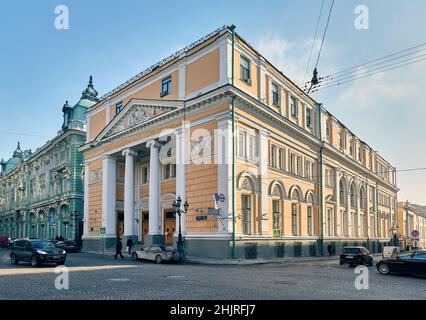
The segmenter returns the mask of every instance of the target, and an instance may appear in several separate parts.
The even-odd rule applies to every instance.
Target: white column
[[[218,225],[218,231],[226,233],[230,228],[230,219],[232,215],[231,211],[232,205],[232,180],[229,178],[232,177],[232,123],[227,117],[218,122],[218,134],[214,136],[218,139],[214,142],[215,148],[215,153],[217,154],[218,174],[218,193],[225,195],[225,201],[219,204],[221,211],[221,220]]]
[[[181,206],[181,210],[185,210],[183,206],[186,200],[187,202],[186,193],[186,156],[188,148],[188,141],[186,136],[187,132],[187,126],[184,122],[181,127],[176,130],[176,197],[181,197],[182,201]],[[186,234],[186,214],[181,214],[181,230],[182,234]],[[177,235],[179,228],[179,219],[180,218],[176,217],[176,225],[175,229]]]
[[[89,235],[89,180],[90,182],[89,177],[90,172],[89,171],[89,167],[88,163],[85,163],[84,166],[84,213],[83,234],[83,238]],[[52,236],[53,238],[53,233]]]
[[[266,130],[260,129],[259,136],[259,171],[261,199],[260,208],[259,219],[261,219],[261,235],[272,235],[272,228],[268,228],[268,222],[271,220],[262,219],[262,215],[268,213],[268,201],[270,201],[270,198],[268,194],[268,186],[271,181],[267,179],[268,157],[268,134]],[[272,215],[268,218],[272,220]]]
[[[102,226],[106,228],[107,237],[116,237],[116,173],[117,161],[114,157],[107,156],[103,158],[102,185]]]
[[[130,149],[125,149],[122,153],[125,157],[125,171],[124,194],[124,235],[125,237],[134,235],[134,211],[135,207],[134,186],[135,181],[134,176],[134,157],[138,154]]]
[[[361,230],[362,232],[362,227],[363,225],[361,220],[361,216],[360,201],[359,193],[358,191],[358,196],[356,200],[357,208],[356,218],[357,220],[357,227],[356,232],[358,233],[354,236],[361,237],[363,236]],[[360,190],[359,187],[358,190]]]
[[[352,215],[352,210],[350,198],[350,187],[347,187],[348,192],[347,193],[347,213],[346,211],[347,216],[347,220],[348,226],[347,225],[348,231],[348,237],[352,237],[356,235],[353,234]]]
[[[159,154],[160,144],[154,140],[150,140],[152,141],[147,142],[147,147],[150,148],[150,168],[149,191],[149,235],[160,235],[159,227],[160,207],[160,196],[159,192],[160,188],[159,161]]]

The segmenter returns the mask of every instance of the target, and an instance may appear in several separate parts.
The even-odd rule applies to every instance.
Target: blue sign
[[[207,216],[196,216],[196,221],[198,221],[207,220]]]

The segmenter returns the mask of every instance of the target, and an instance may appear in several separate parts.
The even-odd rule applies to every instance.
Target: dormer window
[[[161,97],[163,97],[167,95],[171,94],[172,90],[172,77],[170,76],[165,79],[162,80],[162,86],[161,93]]]

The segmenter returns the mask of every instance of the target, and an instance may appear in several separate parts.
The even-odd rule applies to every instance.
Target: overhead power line
[[[319,25],[321,18],[325,0],[322,0],[322,2],[319,15],[317,21],[314,35],[308,61],[305,73],[305,78],[308,74],[308,72],[311,60],[314,47],[316,42]]]
[[[334,4],[335,0],[333,0],[331,4],[327,21],[324,31],[320,47],[318,54],[318,56],[316,61],[315,68],[317,68],[319,63],[322,50],[325,39],[327,33],[330,20]]]

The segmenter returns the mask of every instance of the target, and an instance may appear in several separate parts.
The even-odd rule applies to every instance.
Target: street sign
[[[411,235],[412,239],[417,240],[419,239],[419,231],[417,230],[412,230]]]
[[[196,221],[198,221],[207,220],[207,216],[196,216]]]
[[[100,227],[99,230],[99,234],[102,235],[106,235],[106,227]]]
[[[220,209],[212,208],[208,208],[207,211],[207,215],[220,216]]]
[[[281,229],[273,229],[273,237],[276,238],[281,238]]]

